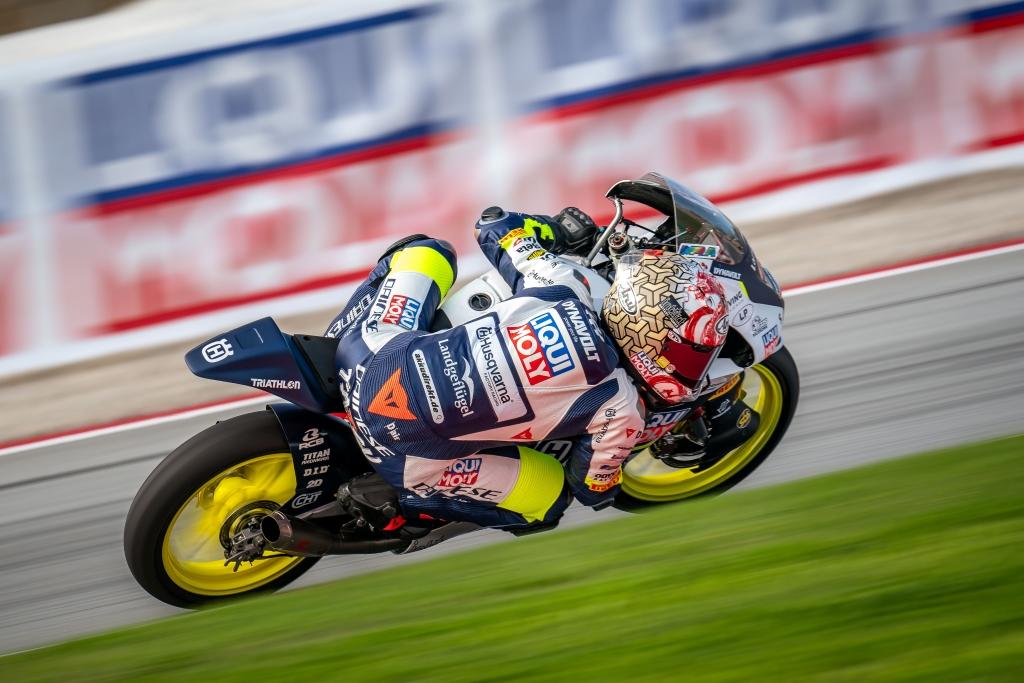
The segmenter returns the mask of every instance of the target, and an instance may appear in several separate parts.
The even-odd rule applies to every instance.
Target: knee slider
[[[568,503],[563,493],[566,489],[564,471],[558,461],[553,457],[528,447],[519,446],[520,471],[517,480],[507,497],[500,503],[499,507],[519,513],[529,522],[541,521],[559,515]]]
[[[442,298],[447,294],[454,282],[457,274],[457,268],[455,252],[451,245],[445,241],[422,236],[414,236],[417,238],[405,242],[391,255],[390,272],[416,272],[430,277],[438,287]]]

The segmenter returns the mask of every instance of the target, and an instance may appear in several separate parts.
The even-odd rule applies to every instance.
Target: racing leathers
[[[643,407],[612,342],[602,330],[585,280],[570,262],[544,247],[557,245],[559,226],[545,218],[505,212],[476,224],[481,250],[510,286],[515,295],[472,322],[431,333],[429,329],[437,307],[455,280],[456,262],[452,247],[439,239],[413,239],[382,259],[327,331],[339,340],[336,358],[347,408],[366,458],[390,485],[397,488],[403,513],[508,528],[556,522],[573,497],[585,505],[600,505],[616,495],[622,464],[645,428]],[[531,446],[551,438],[571,442],[567,468]]]

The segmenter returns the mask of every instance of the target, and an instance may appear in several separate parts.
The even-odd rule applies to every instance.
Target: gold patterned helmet
[[[727,304],[724,289],[717,279],[695,260],[680,255],[659,250],[648,250],[625,255],[620,260],[612,286],[603,303],[602,316],[606,328],[629,362],[626,368],[640,384],[664,403],[677,404],[691,401],[698,396],[709,368],[723,346],[728,330]]]

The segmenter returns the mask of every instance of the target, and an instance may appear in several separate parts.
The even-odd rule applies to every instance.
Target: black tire
[[[239,596],[212,596],[191,592],[173,583],[164,566],[162,556],[163,539],[178,510],[196,491],[217,474],[254,457],[289,451],[289,446],[282,433],[276,417],[270,410],[246,414],[220,422],[194,436],[169,454],[148,477],[133,500],[128,513],[124,533],[124,546],[127,563],[134,577],[144,589],[159,600],[179,607],[192,608]],[[245,594],[274,591],[290,583],[310,569],[319,558],[304,558],[286,573],[270,582]]]
[[[760,365],[770,370],[780,382],[783,396],[783,406],[777,427],[759,453],[748,463],[731,477],[709,489],[677,501],[653,501],[641,500],[621,491],[617,494],[613,506],[621,510],[635,512],[654,506],[684,502],[706,496],[721,494],[740,483],[767,459],[784,436],[792,420],[798,404],[800,387],[798,370],[788,348],[784,347],[764,361]]]

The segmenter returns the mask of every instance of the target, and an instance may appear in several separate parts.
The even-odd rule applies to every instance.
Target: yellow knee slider
[[[414,272],[423,274],[431,278],[439,288],[442,300],[453,285],[455,274],[452,265],[444,254],[438,250],[427,246],[413,246],[402,249],[394,254],[390,266],[390,272]]]
[[[500,508],[519,513],[529,522],[542,520],[559,498],[564,485],[564,470],[555,458],[528,447],[519,446],[520,466],[518,478],[508,496],[499,504]]]

